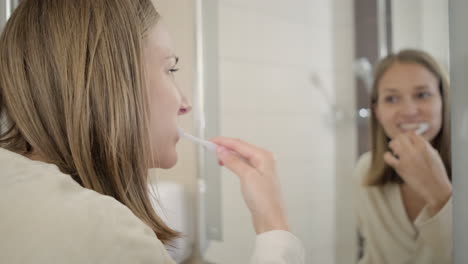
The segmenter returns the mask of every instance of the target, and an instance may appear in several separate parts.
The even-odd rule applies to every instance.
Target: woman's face
[[[177,69],[176,65],[178,60],[174,53],[172,41],[163,24],[160,22],[150,30],[147,37],[144,41],[143,58],[146,82],[150,97],[150,112],[151,146],[153,150],[153,167],[162,168],[171,168],[176,164],[177,160],[176,145],[179,139],[177,130],[178,124],[178,116],[189,112],[191,108],[186,98],[178,87],[175,81],[174,74]]]
[[[382,77],[378,85],[378,97],[377,102],[374,107],[374,111],[387,136],[392,139],[402,133],[412,130],[416,130],[421,123],[428,123],[429,129],[421,135],[430,142],[436,137],[440,130],[442,125],[442,97],[439,90],[439,83],[436,77],[424,67],[415,63],[397,63],[390,66]]]

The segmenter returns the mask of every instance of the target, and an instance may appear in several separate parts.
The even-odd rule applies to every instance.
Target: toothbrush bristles
[[[421,135],[427,131],[429,127],[430,126],[426,123],[421,123],[418,128],[415,132],[417,135]]]

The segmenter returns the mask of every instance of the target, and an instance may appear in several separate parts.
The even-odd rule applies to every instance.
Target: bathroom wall
[[[353,263],[357,256],[357,234],[355,222],[355,215],[353,209],[353,195],[351,187],[354,183],[352,172],[358,157],[358,137],[357,116],[356,79],[353,70],[355,55],[355,48],[354,1],[333,0],[332,18],[333,24],[333,59],[334,63],[333,68],[333,87],[336,93],[335,97],[337,108],[341,117],[336,121],[335,141],[335,180],[335,200],[335,264],[346,264]]]
[[[401,0],[392,0],[393,43],[394,50],[398,50],[409,47],[422,49],[430,53],[448,69],[449,61],[449,37],[448,0],[415,0],[411,1]]]
[[[7,7],[6,2],[3,2],[3,0],[0,4],[0,30],[3,30],[4,25],[6,22],[7,11]]]
[[[306,0],[283,1],[259,0],[219,0],[219,43],[221,130],[223,135],[238,137],[259,145],[274,152],[277,159],[277,166],[292,230],[303,241],[307,254],[307,263],[334,263],[338,245],[343,248],[350,246],[342,241],[336,243],[336,234],[338,200],[337,183],[345,193],[339,196],[340,201],[349,198],[346,184],[351,175],[349,168],[353,160],[354,143],[348,141],[346,151],[340,150],[347,158],[340,170],[336,170],[336,142],[335,126],[330,104],[335,102],[336,91],[340,91],[340,102],[344,110],[353,104],[352,51],[352,5],[346,1]],[[213,242],[206,255],[207,260],[214,263],[246,263],[253,249],[255,236],[248,211],[244,205],[236,176],[225,170],[222,176],[223,233],[224,242]],[[344,136],[350,141],[354,140],[353,133]],[[341,215],[344,222],[353,217]],[[340,238],[346,236],[347,230],[343,229]],[[341,126],[352,127],[341,122]],[[316,82],[310,81],[312,75]]]

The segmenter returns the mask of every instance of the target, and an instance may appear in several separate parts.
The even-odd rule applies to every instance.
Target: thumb
[[[220,146],[216,148],[216,150],[218,158],[224,165],[226,167],[232,171],[238,176],[241,178],[250,173],[253,168],[247,164],[244,160],[233,152],[224,147]]]

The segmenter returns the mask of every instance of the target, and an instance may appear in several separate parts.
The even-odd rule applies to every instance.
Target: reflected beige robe
[[[364,257],[357,263],[362,264],[452,264],[452,198],[435,216],[430,217],[425,206],[413,223],[410,221],[403,203],[399,184],[388,184],[382,187],[364,187],[361,183],[370,167],[371,159],[371,153],[366,153],[359,160],[354,173],[356,185],[355,198],[356,209],[359,230],[364,239]]]

